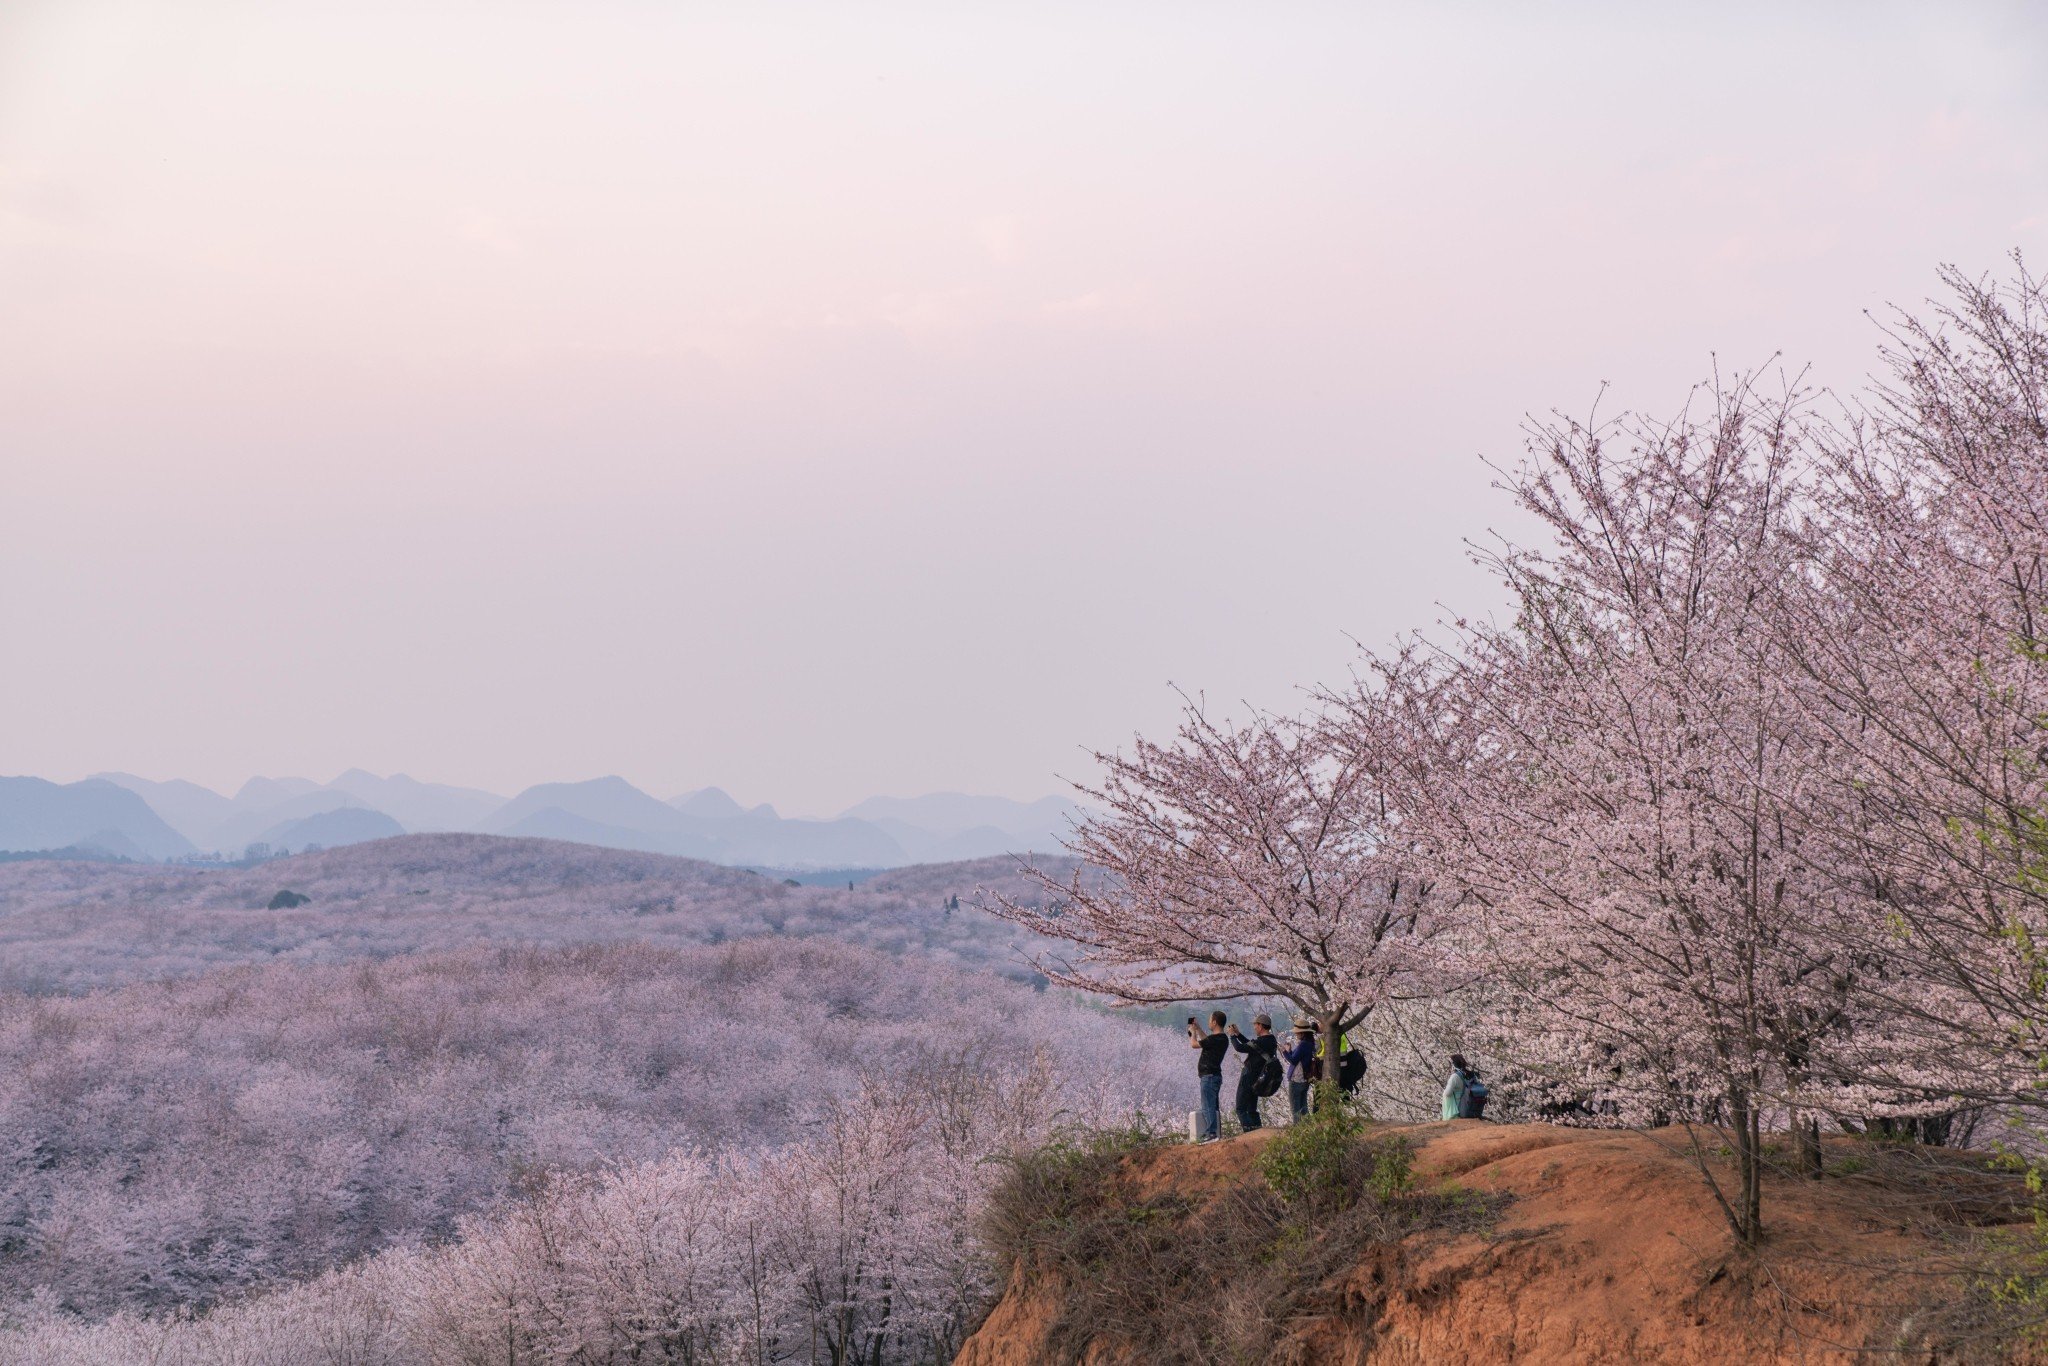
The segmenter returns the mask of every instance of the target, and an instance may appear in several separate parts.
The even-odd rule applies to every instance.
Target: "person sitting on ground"
[[[1260,1089],[1268,1068],[1277,1068],[1278,1039],[1273,1035],[1271,1016],[1262,1013],[1256,1016],[1254,1022],[1255,1036],[1248,1041],[1233,1024],[1228,1030],[1230,1045],[1244,1056],[1235,1096],[1235,1111],[1242,1130],[1249,1132],[1263,1127],[1259,1111]]]
[[[1451,1055],[1452,1070],[1443,1093],[1441,1113],[1443,1119],[1482,1118],[1489,1090],[1461,1053]]]
[[[1200,1030],[1195,1016],[1188,1019],[1187,1030],[1191,1048],[1199,1052],[1197,1071],[1200,1094],[1199,1142],[1215,1141],[1220,1134],[1220,1100],[1223,1058],[1230,1050],[1229,1036],[1225,1032],[1228,1017],[1220,1009],[1211,1014],[1209,1031],[1206,1035]]]
[[[1313,1082],[1312,1069],[1317,1047],[1317,1025],[1314,1020],[1297,1019],[1292,1022],[1291,1040],[1280,1054],[1285,1063],[1291,1116],[1298,1121],[1308,1115],[1310,1093]]]

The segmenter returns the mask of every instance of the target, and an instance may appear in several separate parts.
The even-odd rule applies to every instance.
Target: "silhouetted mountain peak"
[[[297,851],[311,846],[338,847],[406,834],[404,828],[390,816],[371,808],[353,806],[338,808],[282,822],[259,833],[257,840],[281,851]]]
[[[170,826],[136,792],[106,779],[90,779],[62,785],[32,777],[0,777],[0,850],[31,851],[89,847],[129,857],[161,859],[193,852],[193,846]]]
[[[687,815],[718,819],[739,817],[748,814],[726,791],[714,786],[704,788],[672,798],[668,804]]]

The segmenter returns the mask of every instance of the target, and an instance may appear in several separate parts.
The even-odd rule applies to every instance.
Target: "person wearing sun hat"
[[[1297,1120],[1307,1117],[1308,1100],[1313,1078],[1310,1074],[1316,1050],[1317,1024],[1311,1019],[1298,1017],[1291,1021],[1289,1038],[1279,1054],[1285,1063],[1291,1116]]]

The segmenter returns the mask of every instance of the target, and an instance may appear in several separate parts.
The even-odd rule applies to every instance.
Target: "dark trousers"
[[[1220,1074],[1205,1074],[1200,1076],[1200,1106],[1199,1139],[1215,1139],[1219,1136],[1220,1122],[1220,1097],[1222,1078]]]
[[[1305,1080],[1288,1082],[1289,1101],[1292,1118],[1304,1119],[1308,1114],[1311,1083]]]
[[[1255,1092],[1241,1087],[1236,1094],[1235,1107],[1236,1115],[1242,1130],[1247,1131],[1255,1130],[1261,1127],[1262,1123],[1258,1107],[1258,1098]]]

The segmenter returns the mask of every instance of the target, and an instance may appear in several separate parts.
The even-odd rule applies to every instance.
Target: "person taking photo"
[[[1269,1069],[1278,1070],[1278,1039],[1273,1035],[1271,1016],[1261,1013],[1254,1018],[1254,1037],[1247,1040],[1233,1024],[1227,1032],[1231,1048],[1244,1055],[1235,1095],[1235,1111],[1242,1130],[1248,1133],[1263,1126],[1258,1107],[1261,1094],[1278,1088],[1266,1088],[1264,1084]]]
[[[1230,1037],[1226,1031],[1227,1015],[1219,1010],[1211,1013],[1209,1030],[1204,1034],[1194,1016],[1187,1020],[1187,1033],[1191,1048],[1199,1052],[1197,1070],[1200,1093],[1200,1109],[1197,1142],[1215,1141],[1220,1135],[1220,1103],[1223,1058],[1230,1050]]]
[[[1308,1115],[1311,1089],[1315,1079],[1318,1025],[1313,1020],[1297,1018],[1292,1024],[1291,1037],[1281,1056],[1285,1063],[1291,1117],[1299,1121]]]

